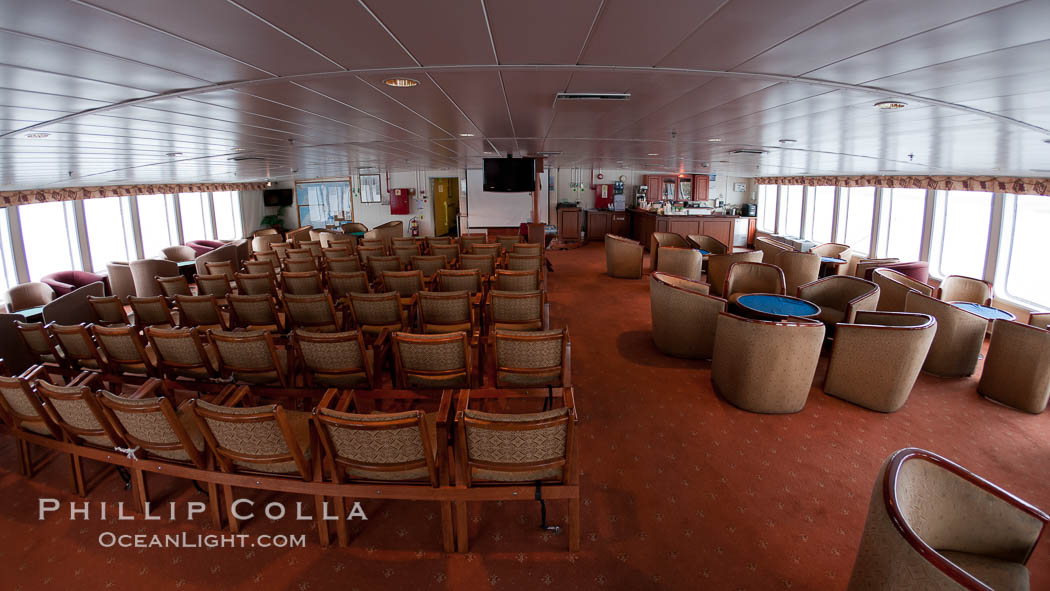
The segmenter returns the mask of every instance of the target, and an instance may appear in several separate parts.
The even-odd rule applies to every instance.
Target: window
[[[379,203],[382,201],[381,194],[380,175],[376,174],[360,175],[361,187],[361,199],[362,203]]]
[[[1045,308],[1050,307],[1050,277],[1043,270],[1045,266],[1045,233],[1050,225],[1050,200],[1043,196],[1027,195],[1005,195],[1002,232],[1000,243],[997,285],[1006,296],[1037,307]]]
[[[144,257],[151,257],[159,254],[163,248],[179,244],[178,232],[175,222],[174,199],[169,195],[138,195],[137,200],[138,212]]]
[[[19,206],[18,211],[23,242],[30,281],[37,281],[44,276],[54,272],[81,269],[81,263],[77,230],[72,201],[34,204]]]
[[[316,228],[323,228],[335,224],[335,217],[348,218],[351,210],[351,196],[349,179],[344,181],[296,183],[296,198],[298,206],[301,226],[310,225]],[[378,175],[374,175],[378,180]]]
[[[183,241],[202,240],[214,239],[213,230],[210,217],[211,210],[206,193],[181,193],[178,197],[179,210],[181,220]]]
[[[804,238],[819,244],[833,242],[833,226],[835,194],[835,187],[825,186],[808,188],[808,197],[806,205],[806,230]]]
[[[983,278],[991,215],[992,193],[968,191],[938,191],[935,198],[934,221],[930,255],[931,271],[941,277],[954,274],[978,278]]]
[[[0,208],[0,297],[6,298],[6,294],[8,289],[19,283],[15,268],[9,222],[9,208]]]
[[[845,219],[843,224],[844,230],[844,243],[849,245],[854,252],[861,255],[867,255],[870,251],[875,195],[875,187],[856,187],[843,190],[844,199],[842,203]]]
[[[803,186],[799,185],[793,185],[791,186],[782,186],[780,192],[780,207],[781,221],[779,227],[779,233],[786,236],[795,237],[801,237],[802,231]]]
[[[212,193],[214,207],[214,217],[218,239],[234,239],[241,238],[243,234],[239,193],[234,191],[216,192]]]
[[[105,271],[107,263],[114,261],[130,261],[137,258],[129,197],[111,197],[107,198],[86,199],[83,203],[90,256],[91,268],[96,272]]]
[[[776,228],[777,191],[778,187],[775,185],[759,185],[758,204],[758,212],[757,229],[767,232],[775,232]]]
[[[884,190],[882,195],[878,247],[878,256],[883,257],[895,257],[905,261],[919,261],[921,251],[926,199],[926,191],[922,189],[904,189],[896,188]]]

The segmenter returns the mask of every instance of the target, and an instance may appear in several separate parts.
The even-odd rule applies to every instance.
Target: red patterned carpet
[[[307,534],[306,549],[106,549],[97,543],[99,532],[136,533],[214,532],[204,520],[69,521],[68,513],[37,520],[38,497],[70,498],[66,466],[56,461],[30,482],[18,475],[11,438],[0,438],[0,590],[77,589],[292,590],[475,589],[844,589],[852,567],[873,481],[882,461],[895,449],[913,445],[941,453],[1044,509],[1050,509],[1050,415],[1033,416],[991,404],[976,396],[976,379],[944,380],[922,375],[906,407],[891,416],[871,412],[822,394],[823,362],[806,408],[796,415],[766,416],[739,411],[713,394],[708,363],[665,358],[654,349],[649,334],[648,276],[636,281],[606,278],[602,245],[549,254],[556,270],[549,283],[553,322],[569,325],[573,342],[573,377],[579,409],[583,495],[581,552],[569,554],[565,537],[540,532],[538,504],[529,502],[472,505],[471,554],[446,556],[440,552],[439,515],[435,503],[362,501],[370,520],[354,523],[351,548],[319,548],[311,522],[252,520],[243,532]],[[183,481],[152,479],[155,500],[199,500],[203,497]],[[1032,589],[1050,588],[1050,542],[1044,540],[1031,559]],[[114,475],[89,495],[90,501],[130,500]],[[551,519],[564,521],[565,503],[550,503]],[[299,500],[246,492],[260,506],[270,499]]]

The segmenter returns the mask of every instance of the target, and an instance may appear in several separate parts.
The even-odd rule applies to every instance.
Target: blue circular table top
[[[700,248],[696,248],[693,250],[695,250],[702,254],[703,255],[708,255],[711,253],[708,251]]]
[[[952,302],[952,305],[982,317],[989,320],[1000,319],[1011,320],[1015,320],[1016,316],[1010,312],[989,306],[968,302]]]
[[[823,263],[836,263],[841,264],[847,262],[843,259],[834,257],[828,257],[822,256],[821,259]]]
[[[813,303],[797,298],[788,296],[771,294],[749,294],[739,297],[736,303],[743,307],[767,315],[785,317],[792,316],[807,317],[817,315],[821,309]]]

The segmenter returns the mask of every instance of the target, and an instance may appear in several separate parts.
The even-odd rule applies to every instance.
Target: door
[[[459,182],[458,178],[432,178],[433,187],[434,229],[435,236],[449,235],[451,229],[456,223],[458,211],[458,204]]]

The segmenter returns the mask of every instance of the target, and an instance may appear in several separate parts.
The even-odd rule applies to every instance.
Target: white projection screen
[[[503,227],[517,227],[523,222],[531,221],[532,209],[532,193],[519,193],[483,192],[483,169],[468,169],[466,172],[467,220],[470,228]],[[547,175],[543,173],[540,177],[540,205],[541,221],[547,223]]]

